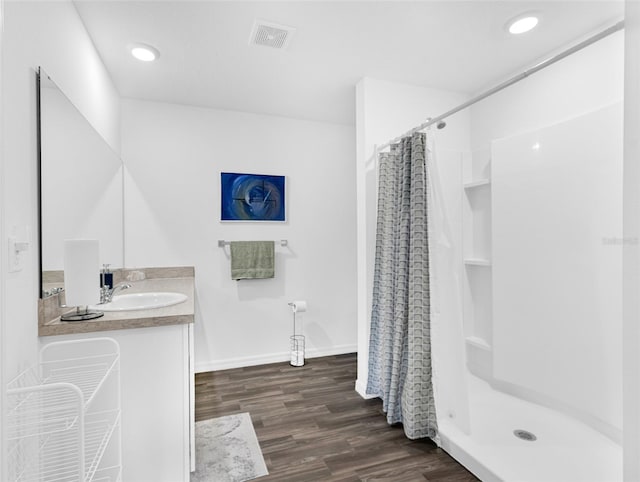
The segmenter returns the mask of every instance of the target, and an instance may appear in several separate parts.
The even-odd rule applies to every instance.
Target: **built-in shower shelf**
[[[465,182],[463,186],[465,190],[470,189],[472,189],[483,186],[486,186],[490,184],[490,179],[478,179],[480,180],[471,181],[466,183]]]
[[[465,258],[464,263],[465,265],[470,266],[483,266],[487,267],[491,266],[491,260],[484,258]]]
[[[487,341],[482,338],[475,336],[469,336],[471,337],[466,337],[466,343],[468,344],[484,350],[491,350],[491,346]]]

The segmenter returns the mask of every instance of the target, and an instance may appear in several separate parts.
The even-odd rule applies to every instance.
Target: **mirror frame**
[[[42,233],[43,229],[42,218],[42,144],[41,135],[42,137],[41,126],[42,121],[41,114],[41,75],[43,75],[42,67],[38,67],[36,74],[36,114],[37,159],[37,217],[38,227],[37,231],[38,245],[38,280],[39,298],[44,300],[43,275],[43,237]]]

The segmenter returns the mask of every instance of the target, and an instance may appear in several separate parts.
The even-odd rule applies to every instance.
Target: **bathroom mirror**
[[[39,207],[40,227],[40,244],[41,297],[48,297],[55,288],[63,287],[63,248],[65,239],[98,239],[100,244],[100,264],[108,263],[114,268],[123,267],[123,166],[120,158],[46,73],[43,69],[39,69],[38,76],[39,164],[40,203]]]

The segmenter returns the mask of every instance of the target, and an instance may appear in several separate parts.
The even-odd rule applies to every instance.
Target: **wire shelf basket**
[[[89,339],[50,343],[41,349],[38,366],[24,371],[7,385],[7,429],[8,481],[33,481],[62,482],[99,480],[104,482],[121,480],[119,348],[116,341],[108,338]]]

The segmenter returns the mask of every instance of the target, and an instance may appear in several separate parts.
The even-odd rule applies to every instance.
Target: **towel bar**
[[[231,242],[229,241],[222,240],[218,240],[218,247],[224,248],[225,246],[230,245]],[[279,240],[280,246],[288,246],[288,240],[284,239],[283,240]]]

